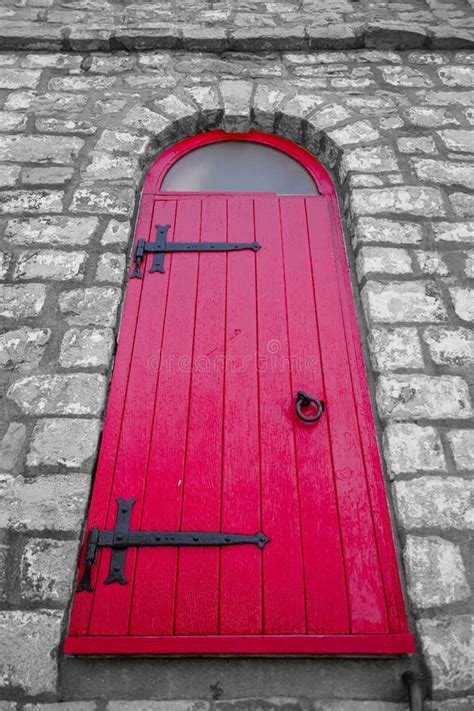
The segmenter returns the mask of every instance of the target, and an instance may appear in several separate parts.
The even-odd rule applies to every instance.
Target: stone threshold
[[[426,27],[405,23],[379,21],[362,24],[349,23],[320,28],[316,27],[289,26],[284,28],[244,28],[235,30],[211,27],[198,27],[180,23],[164,28],[147,28],[128,26],[120,26],[103,29],[95,27],[54,25],[44,22],[3,22],[0,32],[0,45],[2,51],[23,50],[73,52],[102,51],[133,51],[175,49],[190,51],[222,52],[231,51],[253,52],[272,51],[306,51],[361,49],[403,50],[408,49],[451,50],[474,48],[474,32],[442,25]]]

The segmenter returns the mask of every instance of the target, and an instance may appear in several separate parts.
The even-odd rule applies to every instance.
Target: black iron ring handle
[[[299,418],[305,422],[310,423],[316,422],[322,415],[324,411],[324,403],[316,398],[314,398],[302,391],[298,391],[296,398],[296,411]],[[316,405],[317,412],[313,415],[304,415],[301,408],[307,407],[312,404]]]

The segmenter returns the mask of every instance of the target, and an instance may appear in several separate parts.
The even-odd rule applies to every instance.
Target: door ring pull
[[[310,423],[316,422],[322,415],[324,411],[324,403],[316,398],[312,397],[303,391],[298,391],[296,397],[296,411],[299,418],[305,422]],[[316,405],[317,412],[313,415],[306,415],[302,412],[302,408],[305,408],[312,404]]]

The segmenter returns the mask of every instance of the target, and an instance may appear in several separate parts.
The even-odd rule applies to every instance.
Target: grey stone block
[[[470,615],[439,616],[434,619],[420,619],[417,625],[426,662],[432,676],[432,686],[434,694],[450,692],[459,692],[467,690],[472,683],[472,638],[473,620]]]
[[[54,693],[56,689],[56,650],[60,636],[60,627],[63,613],[55,611],[39,610],[34,612],[18,611],[0,611],[0,684],[3,688],[18,687],[31,696],[42,693]]]

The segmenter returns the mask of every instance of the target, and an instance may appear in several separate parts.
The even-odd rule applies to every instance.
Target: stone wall
[[[1,314],[0,354],[3,407],[0,422],[1,495],[0,522],[0,696],[3,709],[98,711],[153,711],[264,710],[402,711],[406,706],[400,672],[409,667],[423,674],[431,711],[467,709],[471,681],[468,661],[470,594],[467,553],[469,470],[473,468],[473,412],[469,393],[474,359],[474,277],[473,171],[472,57],[466,52],[367,50],[313,53],[208,54],[171,51],[136,53],[13,53],[0,55]],[[58,651],[65,623],[110,376],[133,222],[143,176],[159,152],[179,139],[215,127],[244,132],[252,127],[284,136],[308,148],[334,174],[347,229],[348,247],[366,326],[388,481],[407,579],[408,602],[418,634],[419,654],[410,660],[262,660],[258,661],[64,660]],[[131,698],[203,700],[168,703],[122,701]],[[11,13],[38,12],[38,3]],[[445,2],[422,3],[441,12]],[[392,4],[394,12],[403,13],[402,4]],[[335,8],[356,4],[334,1]],[[74,699],[57,707],[54,701]]]
[[[188,0],[133,3],[125,0],[4,0],[3,26],[0,31],[4,48],[65,51],[176,49],[207,51],[241,51],[376,48],[408,48],[457,49],[473,46],[473,0],[341,0],[279,0],[267,2],[256,0],[238,3],[234,0]]]

